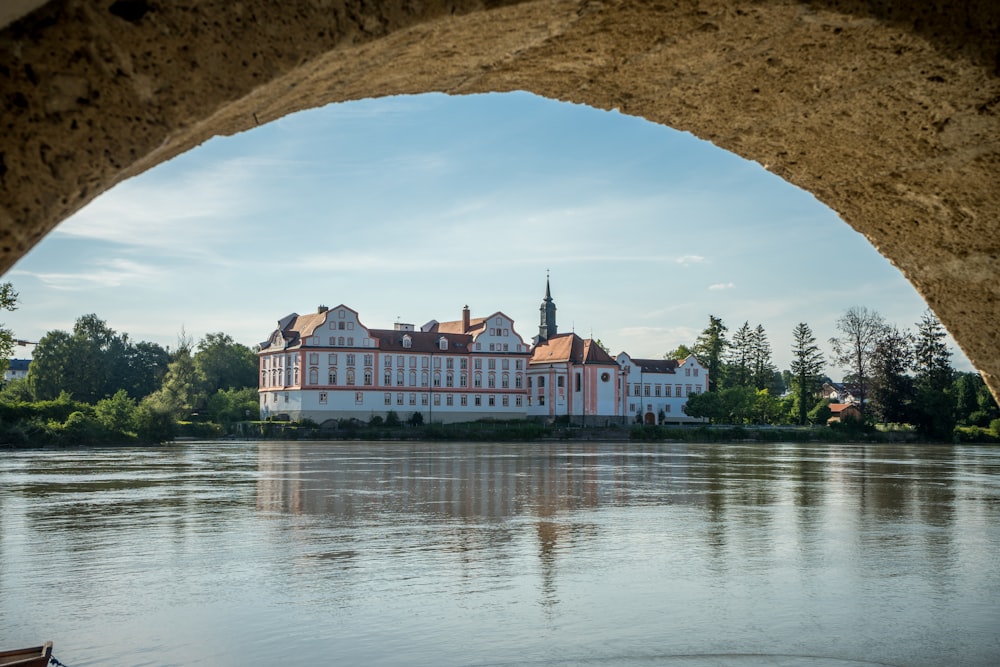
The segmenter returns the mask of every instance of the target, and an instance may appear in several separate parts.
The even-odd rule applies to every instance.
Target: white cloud
[[[713,291],[722,290],[732,289],[736,286],[732,281],[727,283],[718,283],[710,285],[708,289]]]
[[[97,269],[74,272],[35,272],[19,270],[12,271],[11,274],[32,277],[38,280],[47,287],[55,290],[72,291],[90,290],[97,288],[119,287],[124,286],[135,287],[152,284],[163,279],[166,273],[164,270],[148,265],[121,259],[114,259],[96,262]]]
[[[705,257],[698,255],[686,255],[678,257],[673,261],[679,264],[686,266],[694,264],[699,264],[705,262]]]

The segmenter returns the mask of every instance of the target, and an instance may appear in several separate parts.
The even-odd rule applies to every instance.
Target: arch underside
[[[904,273],[944,323],[997,395],[1000,384],[1000,120],[1000,5],[990,0],[960,3],[839,1],[619,0],[393,0],[205,1],[194,3],[139,0],[55,0],[0,31],[0,99],[3,105],[3,132],[0,138],[0,269],[5,271],[59,222],[109,187],[216,136],[246,130],[298,110],[359,98],[437,91],[456,94],[525,90],[550,98],[618,111],[689,132],[763,166],[826,203]],[[851,270],[820,254],[832,271]]]

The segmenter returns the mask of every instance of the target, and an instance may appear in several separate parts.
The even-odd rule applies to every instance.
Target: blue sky
[[[745,321],[766,328],[779,369],[789,367],[792,328],[801,320],[809,324],[828,358],[837,317],[852,305],[868,306],[902,327],[914,327],[926,306],[909,283],[862,237],[808,193],[791,186],[760,167],[686,134],[635,118],[518,93],[452,97],[437,94],[358,101],[301,112],[238,136],[220,137],[112,189],[63,223],[4,276],[20,294],[20,308],[1,317],[20,339],[37,340],[51,329],[70,330],[78,317],[92,312],[132,338],[174,347],[182,330],[196,341],[207,333],[223,331],[249,346],[264,340],[283,315],[343,303],[357,310],[366,326],[388,329],[394,323],[458,319],[465,303],[476,318],[500,310],[511,316],[525,340],[537,332],[539,307],[549,270],[560,330],[601,339],[615,353],[658,358],[681,343],[691,344],[713,313],[733,331]],[[953,343],[955,367],[972,369]]]

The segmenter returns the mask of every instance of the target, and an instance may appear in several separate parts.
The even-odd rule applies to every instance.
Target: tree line
[[[159,442],[173,438],[179,425],[196,424],[195,432],[207,435],[221,434],[228,425],[236,421],[259,418],[256,351],[235,341],[227,333],[209,333],[196,344],[182,332],[174,351],[148,341],[133,341],[128,334],[117,332],[93,313],[79,317],[71,331],[51,330],[36,345],[26,378],[7,381],[0,391],[0,442],[10,443]],[[15,345],[11,331],[0,326],[0,355],[5,365]],[[0,308],[14,310],[17,296],[9,282],[0,286]]]
[[[860,306],[847,309],[836,321],[837,334],[828,340],[832,352],[828,360],[845,371],[843,386],[849,389],[860,415],[860,425],[891,424],[907,427],[932,440],[951,440],[956,437],[1000,436],[1000,409],[979,374],[957,372],[952,366],[944,328],[929,309],[911,331],[886,321],[879,312]],[[773,363],[770,346],[764,326],[745,323],[731,334],[721,318],[710,314],[708,325],[690,347],[683,345],[664,356],[678,359],[693,353],[709,371],[708,392],[689,396],[685,410],[691,416],[707,418],[714,423],[743,424],[824,424],[831,417],[830,400],[821,396],[822,385],[833,381],[823,372],[828,362],[807,322],[797,324],[792,333],[792,359],[789,369],[779,372]]]

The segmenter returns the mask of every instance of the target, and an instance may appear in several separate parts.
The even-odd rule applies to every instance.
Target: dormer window
[[[439,349],[442,350],[447,350],[448,348],[448,341],[445,337],[441,337],[438,342]]]
[[[412,338],[408,335],[404,335],[402,339],[402,344],[404,348],[411,348],[412,346]]]

